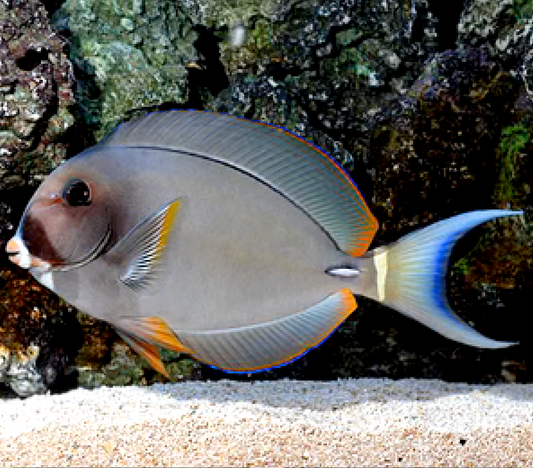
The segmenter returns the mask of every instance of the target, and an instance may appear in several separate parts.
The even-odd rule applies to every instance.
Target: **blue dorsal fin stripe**
[[[169,111],[150,114],[140,119],[122,124],[100,144],[119,146],[150,147],[188,153],[224,163],[251,175],[272,187],[302,209],[326,231],[340,249],[355,256],[362,255],[368,248],[377,229],[377,222],[353,181],[334,159],[321,149],[282,127],[227,115],[200,111]]]

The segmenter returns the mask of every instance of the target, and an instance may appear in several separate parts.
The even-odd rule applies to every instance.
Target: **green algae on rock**
[[[521,184],[518,183],[519,175],[518,173],[524,165],[524,161],[527,157],[529,147],[531,138],[531,129],[521,122],[514,125],[508,126],[502,129],[500,143],[498,150],[501,169],[497,190],[497,198],[504,204],[516,203],[520,200],[519,207],[525,203],[524,196],[520,196],[520,191],[527,196],[531,191],[530,181],[525,181]]]
[[[180,2],[151,0],[122,0],[111,2],[104,0],[67,1],[54,13],[54,25],[70,37],[71,57],[78,71],[78,103],[83,109],[83,115],[89,127],[95,132],[94,136],[97,141],[114,127],[130,109],[154,106],[168,101],[180,102],[185,100],[186,88],[186,63],[196,59],[196,52],[193,46],[196,36],[191,23]]]
[[[84,361],[79,358],[77,359],[78,385],[87,388],[94,388],[102,386],[147,385],[167,381],[159,373],[155,372],[145,360],[141,358],[126,344],[120,340],[109,343],[110,354],[105,363],[99,365],[94,361]],[[172,382],[184,380],[192,380],[198,378],[200,365],[195,361],[191,359],[166,350],[162,350],[162,359]]]

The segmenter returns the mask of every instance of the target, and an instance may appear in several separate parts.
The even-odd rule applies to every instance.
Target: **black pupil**
[[[71,180],[66,186],[64,192],[64,198],[70,206],[79,206],[90,205],[91,201],[91,196],[89,188],[86,183],[81,180]]]

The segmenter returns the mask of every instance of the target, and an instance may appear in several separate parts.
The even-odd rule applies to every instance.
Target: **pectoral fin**
[[[296,314],[266,323],[224,330],[214,330],[198,332],[176,332],[180,341],[188,348],[192,350],[191,355],[200,361],[229,372],[254,372],[284,365],[300,357],[311,348],[318,346],[353,312],[357,306],[353,295],[349,290],[345,289],[329,296],[318,304]]]
[[[145,290],[155,283],[160,269],[161,261],[168,239],[181,204],[181,200],[174,200],[143,220],[138,224],[108,252],[107,258],[124,266],[120,278],[123,283],[135,291]]]

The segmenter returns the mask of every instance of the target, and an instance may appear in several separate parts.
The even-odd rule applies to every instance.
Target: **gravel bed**
[[[148,387],[120,387],[91,390],[78,389],[61,395],[43,395],[22,399],[0,399],[0,466],[520,466],[533,466],[533,385],[512,384],[489,386],[445,383],[433,380],[406,380],[361,379],[330,382],[273,381],[247,383],[226,381],[161,384]]]

